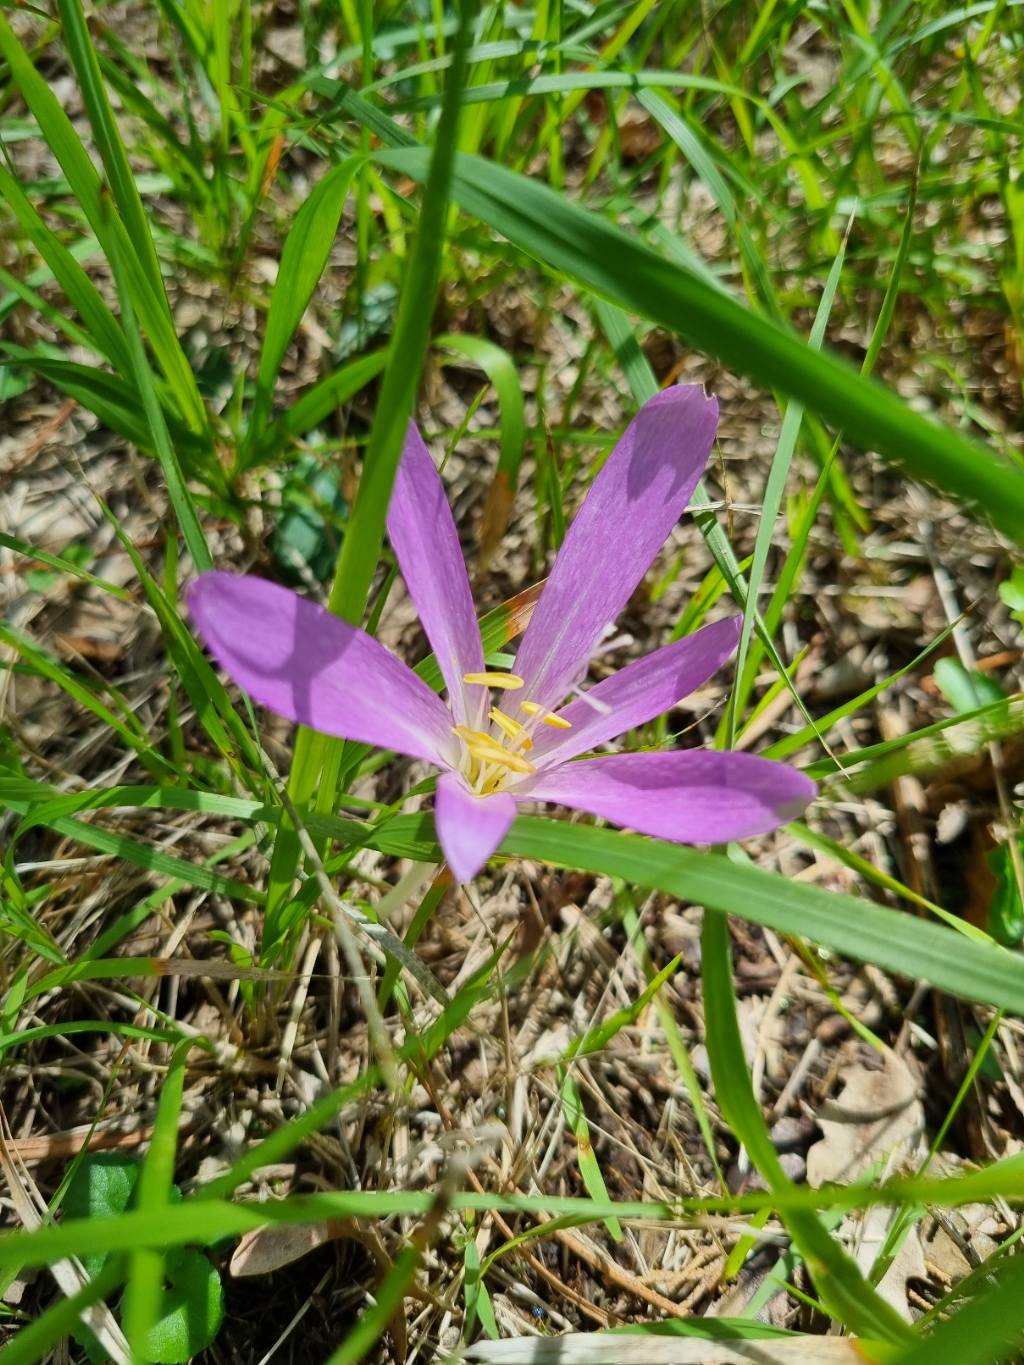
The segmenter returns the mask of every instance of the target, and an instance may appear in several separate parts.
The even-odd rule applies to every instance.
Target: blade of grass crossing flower
[[[160,1089],[152,1139],[139,1179],[137,1205],[139,1212],[156,1220],[169,1204],[176,1160],[178,1126],[183,1098],[186,1055],[194,1044],[189,1040],[175,1049]],[[123,1324],[134,1358],[141,1361],[149,1358],[148,1337],[158,1318],[163,1291],[164,1254],[161,1249],[139,1248],[130,1254],[123,1312]]]
[[[737,726],[746,702],[741,685],[762,582],[791,463],[803,418],[804,404],[794,399],[787,404],[764,492],[747,589],[747,595],[735,665],[737,681],[716,740],[727,749],[735,745]],[[820,349],[841,277],[848,233],[834,260],[825,284],[810,333],[809,345],[816,350]]]
[[[561,197],[542,184],[475,156],[457,158],[451,192],[460,205],[533,257],[576,280],[595,293],[662,324],[761,385],[790,395],[840,428],[863,448],[875,451],[983,511],[1012,538],[1024,543],[1024,482],[1012,467],[958,432],[925,419],[888,390],[860,376],[835,355],[813,351],[786,328],[752,312],[697,277],[663,259],[618,226]],[[422,182],[430,164],[424,148],[376,152],[378,163]],[[346,97],[346,104],[358,119],[361,108]]]
[[[960,933],[842,892],[829,892],[714,855],[648,838],[533,816],[520,816],[503,842],[501,852],[619,878],[627,882],[722,911],[829,948],[913,980],[923,979],[959,998],[995,1005],[1024,1015],[1024,959],[997,945],[973,941]],[[309,814],[306,823],[312,833],[347,844],[359,843],[397,856],[425,862],[441,860],[430,822],[425,815],[392,817],[376,828],[345,817]],[[281,823],[281,809],[261,801],[168,789],[142,788],[142,803],[157,808],[206,808],[244,822]],[[21,779],[0,779],[0,799],[11,809],[23,814],[53,789]],[[78,822],[60,830],[86,843],[109,834],[93,825]],[[207,875],[209,869],[175,861],[170,875],[188,877],[192,871]],[[108,795],[113,804],[127,804],[122,794],[130,787],[91,794],[93,801]],[[251,900],[258,894],[245,888],[229,892]]]
[[[771,1189],[784,1189],[791,1185],[772,1142],[752,1085],[741,1038],[735,1001],[727,918],[719,912],[705,909],[702,936],[702,969],[706,1041],[715,1091],[724,1116]],[[783,1217],[788,1230],[804,1259],[817,1290],[830,1313],[857,1335],[897,1343],[908,1340],[911,1330],[894,1308],[873,1290],[852,1259],[813,1214],[792,1211]]]
[[[355,625],[361,621],[382,548],[387,508],[425,356],[444,246],[445,222],[470,33],[476,5],[468,0],[462,7],[442,113],[427,173],[417,234],[405,270],[396,321],[354,507],[340,551],[328,601],[328,609]],[[343,743],[302,732],[295,753],[287,794],[298,807],[316,793],[316,807],[322,812],[333,808]],[[273,855],[268,893],[268,927],[275,927],[277,916],[289,893],[300,853],[296,832],[282,823]]]

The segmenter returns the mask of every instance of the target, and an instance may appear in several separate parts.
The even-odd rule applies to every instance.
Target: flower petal
[[[560,705],[568,689],[580,680],[604,628],[620,614],[686,506],[710,453],[717,424],[718,404],[695,385],[667,388],[644,404],[599,472],[567,535],[519,649],[514,671],[526,681],[522,696],[554,709]]]
[[[454,521],[439,474],[415,424],[410,422],[388,509],[387,529],[408,591],[436,657],[448,690],[449,705],[457,723],[479,725],[486,694],[480,690],[467,704],[463,675],[484,670],[484,656],[470,587]]]
[[[435,806],[435,823],[440,844],[451,870],[458,881],[467,882],[474,878],[503,839],[516,814],[516,801],[505,791],[482,797],[473,794],[457,774],[450,772],[442,775],[438,782]]]
[[[551,801],[579,809],[652,836],[683,843],[719,843],[751,837],[770,830],[798,816],[816,793],[815,783],[785,764],[745,753],[696,750],[663,753],[616,754],[568,764],[543,773],[515,788],[517,798]]]
[[[664,713],[708,680],[733,653],[739,640],[742,618],[737,616],[710,624],[696,632],[636,660],[598,684],[558,713],[560,718],[570,723],[572,730],[553,730],[543,725],[534,730],[530,760],[540,769],[564,762]]]
[[[446,766],[458,760],[458,746],[451,730],[451,715],[433,691],[401,661],[370,636],[290,590],[254,576],[209,571],[192,583],[187,602],[199,636],[224,671],[242,688],[270,710],[322,732],[391,749]]]

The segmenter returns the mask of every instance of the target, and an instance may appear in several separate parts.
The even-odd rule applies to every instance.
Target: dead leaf
[[[859,1064],[846,1071],[844,1087],[837,1099],[823,1104],[815,1117],[824,1137],[810,1148],[807,1158],[807,1181],[816,1187],[828,1182],[849,1183],[883,1162],[889,1170],[905,1166],[920,1151],[925,1120],[916,1077],[896,1054],[888,1050],[882,1056],[882,1068],[873,1070]]]
[[[339,1218],[319,1224],[305,1226],[269,1224],[243,1234],[232,1256],[229,1267],[231,1275],[237,1278],[267,1275],[295,1262],[331,1240],[354,1240],[367,1252],[374,1264],[377,1282],[382,1282],[393,1269],[393,1264],[376,1232],[349,1218]],[[404,1303],[399,1306],[389,1323],[397,1359],[403,1362],[407,1353],[407,1323]],[[423,1302],[433,1303],[431,1296],[414,1282],[407,1288],[405,1296]]]
[[[893,1051],[884,1051],[880,1070],[855,1065],[847,1072],[844,1087],[837,1100],[825,1103],[815,1117],[825,1136],[807,1152],[807,1174],[808,1184],[848,1183],[879,1167],[887,1174],[915,1163],[921,1154],[924,1117],[916,1076]],[[913,1320],[907,1298],[907,1279],[927,1279],[927,1269],[917,1224],[907,1232],[876,1290],[904,1317]],[[894,1213],[885,1207],[877,1207],[845,1219],[839,1236],[852,1243],[857,1264],[866,1274],[871,1270],[888,1234]]]

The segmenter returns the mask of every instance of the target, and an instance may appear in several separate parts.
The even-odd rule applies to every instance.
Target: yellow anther
[[[494,743],[492,737],[485,732],[460,724],[453,726],[453,732],[467,743]]]
[[[491,736],[466,726],[458,725],[452,729],[463,741],[470,756],[485,764],[489,764],[519,773],[531,773],[537,770],[520,754],[509,750]]]
[[[467,673],[462,676],[465,683],[512,690],[516,690],[524,686],[524,680],[517,675],[511,673],[496,671],[489,671],[480,673]]]
[[[535,771],[534,766],[520,754],[507,750],[494,740],[489,739],[485,741],[466,741],[466,746],[471,756],[483,762],[519,773],[531,773]]]
[[[517,741],[524,749],[528,750],[532,748],[533,744],[526,731],[524,726],[495,706],[490,709],[489,717],[509,739]]]
[[[572,728],[572,723],[563,718],[547,710],[538,703],[531,701],[522,701],[519,708],[531,716],[541,716],[542,723],[557,729],[567,730]]]

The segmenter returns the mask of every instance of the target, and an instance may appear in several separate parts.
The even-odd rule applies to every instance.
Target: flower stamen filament
[[[542,723],[556,729],[568,730],[572,728],[572,723],[534,701],[526,700],[519,703],[520,709],[530,716],[539,718]]]
[[[525,750],[532,749],[533,743],[529,736],[525,726],[495,706],[489,710],[489,717],[503,734],[510,740],[516,742]]]
[[[537,770],[523,755],[505,747],[496,737],[464,725],[455,725],[452,730],[462,741],[469,762],[463,768],[464,775],[472,787],[481,795],[489,794],[499,788],[505,776],[511,773],[530,774]]]

